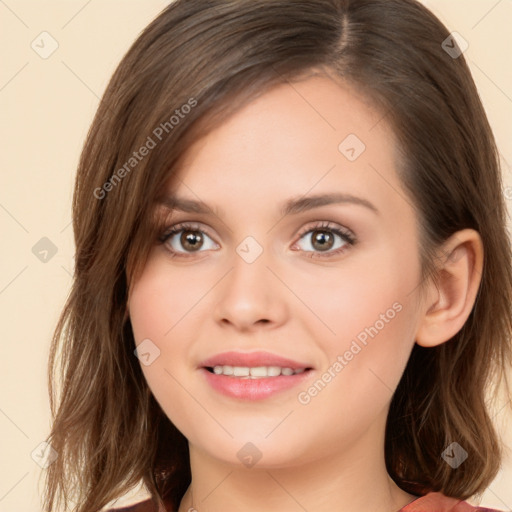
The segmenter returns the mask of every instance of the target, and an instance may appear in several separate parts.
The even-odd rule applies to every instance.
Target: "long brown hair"
[[[435,249],[458,229],[472,228],[481,233],[485,254],[482,278],[475,305],[463,329],[447,343],[428,349],[416,345],[390,405],[386,435],[385,453],[388,473],[403,490],[419,495],[435,490],[462,499],[483,491],[500,469],[501,448],[485,401],[511,363],[512,262],[498,154],[489,124],[463,55],[456,57],[442,48],[450,33],[433,14],[415,0],[177,0],[167,7],[142,33],[122,60],[105,91],[83,149],[77,173],[73,204],[73,224],[76,248],[74,282],[52,340],[49,364],[49,386],[53,425],[48,440],[59,456],[46,470],[45,510],[54,511],[59,504],[75,503],[77,512],[95,512],[142,480],[156,501],[175,510],[191,480],[187,440],[171,423],[152,396],[134,353],[135,343],[126,309],[129,287],[142,268],[157,234],[152,212],[164,185],[192,142],[215,127],[244,104],[279,83],[301,79],[313,70],[323,69],[366,94],[395,132],[400,151],[399,174],[420,219],[422,277],[435,276]],[[456,472],[440,459],[441,452],[454,439],[470,454]]]

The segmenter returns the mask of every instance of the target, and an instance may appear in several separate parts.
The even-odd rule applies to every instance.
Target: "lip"
[[[309,378],[313,369],[311,365],[266,352],[259,351],[250,353],[232,352],[225,352],[214,356],[202,362],[199,369],[208,384],[216,391],[226,396],[243,400],[261,400],[299,385]],[[252,379],[215,374],[206,369],[223,365],[247,367],[270,366],[277,366],[295,370],[305,368],[304,372],[287,376],[283,376]]]
[[[231,366],[248,367],[273,366],[278,366],[284,368],[290,368],[294,370],[305,368],[313,368],[310,364],[296,361],[264,351],[250,352],[246,353],[234,351],[230,351],[215,355],[200,363],[199,367],[202,368],[227,365]]]
[[[283,391],[287,390],[300,384],[310,377],[310,373],[314,370],[308,370],[301,373],[288,376],[280,375],[282,376],[254,379],[226,376],[212,373],[205,368],[201,368],[200,371],[209,385],[218,392],[228,397],[246,400],[261,400]]]

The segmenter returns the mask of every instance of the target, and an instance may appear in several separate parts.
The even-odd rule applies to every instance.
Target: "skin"
[[[165,413],[189,441],[192,481],[178,511],[262,511],[326,511],[395,512],[416,498],[398,488],[386,472],[384,457],[384,430],[389,404],[415,342],[430,347],[446,341],[460,329],[470,313],[478,287],[484,254],[478,234],[470,229],[458,232],[443,246],[439,284],[426,283],[426,294],[420,295],[420,268],[417,221],[412,205],[397,176],[394,135],[379,113],[352,89],[325,76],[314,76],[297,83],[279,85],[250,103],[193,146],[167,187],[168,193],[207,203],[212,210],[206,214],[174,212],[166,218],[169,226],[191,221],[207,233],[196,252],[180,244],[180,233],[164,244],[155,244],[142,274],[130,289],[128,308],[137,345],[148,337],[161,353],[149,366],[141,366],[149,386]],[[305,384],[256,402],[229,398],[210,388],[197,367],[202,360],[228,350],[250,351],[263,350],[307,363],[314,368]],[[402,308],[307,405],[299,402],[298,393],[307,390],[350,346],[354,339],[397,302]],[[332,204],[282,217],[279,206],[288,199],[336,191],[351,194],[371,202],[379,213],[356,203]],[[330,257],[313,245],[315,228],[322,221],[351,231],[358,241],[352,246],[336,235],[330,253],[345,245],[344,252]],[[264,251],[253,263],[247,263],[235,250],[248,235],[254,238]],[[350,134],[356,134],[367,148],[352,162],[337,147]],[[250,441],[261,453],[261,459],[250,468],[241,463],[236,453]],[[186,256],[172,258],[169,247]]]

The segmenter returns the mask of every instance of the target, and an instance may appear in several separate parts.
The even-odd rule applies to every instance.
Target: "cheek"
[[[164,257],[158,255],[149,259],[143,273],[135,284],[131,292],[128,303],[133,331],[137,343],[146,338],[154,339],[155,343],[160,343],[177,329],[182,318],[189,322],[194,313],[194,306],[198,301],[208,290],[205,279],[194,272],[186,272],[174,269],[166,264]]]
[[[189,307],[185,297],[175,291],[181,289],[175,279],[171,287],[171,282],[164,269],[149,262],[141,277],[135,284],[131,292],[128,303],[131,324],[136,346],[144,347],[144,352],[149,353],[151,357],[146,360],[139,355],[142,369],[153,391],[156,384],[160,383],[156,390],[169,385],[164,383],[175,371],[173,367],[178,359],[184,361],[185,339],[177,334],[184,323],[180,323],[180,318],[184,318]],[[172,346],[168,341],[172,339]]]
[[[365,311],[366,319],[360,315],[356,323],[351,317],[351,311],[355,312],[356,305],[352,303],[353,309],[344,315],[345,321],[339,321],[335,327],[339,334],[330,338],[324,337],[322,341],[324,352],[327,356],[325,365],[315,380],[299,391],[297,398],[302,410],[302,417],[299,410],[296,418],[303,417],[306,422],[300,427],[313,432],[317,429],[328,434],[321,422],[330,424],[339,429],[337,433],[332,433],[348,446],[357,438],[358,433],[365,431],[387,408],[404,370],[414,342],[414,333],[413,308],[405,302],[404,296],[395,301],[378,303]]]
[[[196,394],[189,386],[190,374],[193,370],[191,352],[195,335],[197,331],[198,320],[193,316],[198,314],[201,308],[197,307],[198,301],[208,290],[204,279],[191,272],[184,272],[170,269],[161,258],[148,259],[146,267],[131,291],[128,303],[130,318],[135,344],[144,348],[144,352],[150,354],[149,362],[139,355],[141,368],[147,383],[157,401],[176,427],[186,433],[190,430],[188,417],[191,401],[189,392]]]
[[[294,283],[294,292],[298,297],[302,297],[311,314],[297,316],[312,337],[326,340],[326,351],[341,350],[354,338],[358,336],[363,341],[370,336],[368,330],[375,334],[375,327],[381,339],[393,335],[397,343],[404,337],[398,334],[404,330],[409,334],[414,323],[414,291],[419,281],[419,267],[416,263],[416,254],[411,251],[409,260],[405,252],[401,254],[390,247],[356,258],[347,258],[346,263],[337,268],[321,268],[309,273],[300,271],[300,278],[294,273],[297,269],[290,269],[290,275],[286,276],[287,281]]]
[[[307,282],[302,282],[302,294],[308,297],[308,304],[316,317],[302,323],[313,334],[313,323],[317,326],[315,339],[326,356],[319,383],[309,391],[305,388],[302,403],[310,402],[312,410],[317,408],[318,414],[332,403],[343,404],[343,411],[332,411],[336,416],[353,410],[355,417],[370,419],[372,415],[387,405],[401,377],[413,346],[417,322],[416,293],[413,293],[419,281],[419,265],[414,240],[400,252],[397,245],[390,244],[379,252],[346,266],[336,274],[324,275],[320,282],[325,283],[323,287],[315,286]],[[318,322],[318,318],[329,327],[329,332]]]

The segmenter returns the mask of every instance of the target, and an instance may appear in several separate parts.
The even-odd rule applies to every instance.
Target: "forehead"
[[[372,188],[382,187],[382,176],[394,172],[396,165],[394,135],[386,123],[382,113],[356,91],[325,76],[314,76],[298,82],[279,84],[243,107],[206,135],[191,145],[167,184],[167,197],[177,194],[182,198],[198,203],[209,198],[219,198],[218,206],[237,203],[237,198],[241,199],[241,206],[249,207],[253,203],[274,202],[279,195],[300,197],[308,192],[337,192],[341,193],[370,192]],[[279,200],[280,209],[286,206]]]

